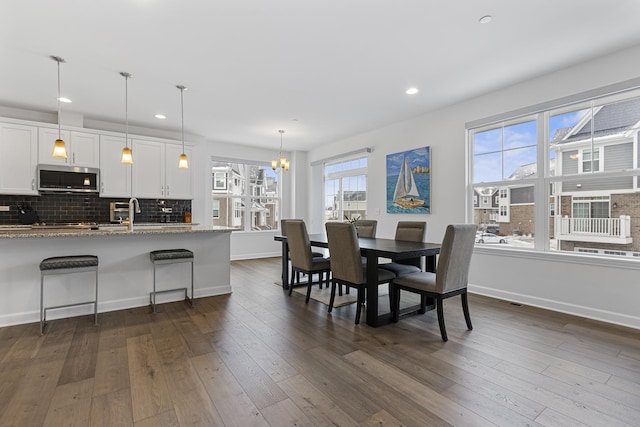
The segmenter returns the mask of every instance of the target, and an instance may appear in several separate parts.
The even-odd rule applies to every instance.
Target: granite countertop
[[[208,227],[195,224],[181,223],[142,223],[140,224],[135,224],[133,231],[129,231],[127,225],[113,224],[102,224],[98,225],[97,229],[85,228],[41,228],[21,225],[9,226],[0,226],[0,239],[9,238],[31,238],[54,237],[93,236],[133,235],[158,234],[197,233],[226,232],[232,231],[232,228],[222,227]]]

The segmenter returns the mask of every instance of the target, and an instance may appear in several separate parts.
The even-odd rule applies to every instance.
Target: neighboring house
[[[350,191],[348,190],[343,192],[342,197],[339,195],[334,195],[333,200],[332,207],[325,212],[325,221],[335,220],[340,221],[345,220],[345,216],[350,219],[356,218],[359,219],[366,219],[366,211],[367,207],[366,196],[366,191]]]
[[[640,256],[640,198],[638,178],[631,176],[604,177],[596,181],[574,182],[555,185],[553,192],[558,210],[555,225],[555,238],[559,241],[559,250],[631,256]],[[557,174],[562,176],[590,173],[637,169],[639,155],[638,138],[640,119],[640,98],[600,106],[587,112],[575,126],[560,133],[551,142],[551,149],[555,151]]]
[[[264,230],[277,229],[277,223],[279,216],[277,199],[277,181],[272,177],[268,177],[264,169],[254,165],[245,165],[233,163],[221,164],[212,167],[212,213],[214,226],[225,226],[243,229],[244,225],[243,219],[246,212],[246,206],[249,202],[250,224],[251,230]]]
[[[576,177],[569,182],[555,183],[550,187],[550,238],[557,240],[557,250],[627,256],[640,256],[640,183],[638,177],[628,176],[607,177],[603,174],[602,179],[580,181],[580,174],[637,169],[640,162],[639,130],[640,120],[640,99],[633,99],[585,110],[575,126],[558,129],[550,142],[551,157],[549,167],[551,176]],[[527,164],[519,167],[508,179],[514,181],[514,185],[499,187],[476,187],[474,194],[474,208],[476,224],[499,223],[501,236],[515,233],[534,234],[534,187],[530,185],[517,185],[519,179],[535,177],[536,164]]]

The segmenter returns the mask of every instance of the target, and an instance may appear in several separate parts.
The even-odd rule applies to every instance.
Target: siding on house
[[[633,166],[633,146],[632,141],[628,143],[605,146],[604,149],[604,171],[614,171],[627,169],[631,169]]]

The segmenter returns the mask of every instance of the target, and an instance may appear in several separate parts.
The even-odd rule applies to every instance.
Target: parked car
[[[496,235],[492,233],[478,233],[476,236],[476,243],[506,243],[506,241],[503,237]]]
[[[486,232],[487,233],[498,234],[500,229],[500,226],[495,224],[490,224],[488,225],[487,225],[485,230]]]

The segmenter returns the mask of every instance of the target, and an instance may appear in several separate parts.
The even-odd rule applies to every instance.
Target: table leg
[[[282,271],[281,275],[282,285],[283,289],[288,289],[289,285],[289,271],[288,266],[289,262],[288,253],[289,255],[288,245],[287,241],[282,241]]]
[[[378,315],[378,258],[377,254],[371,252],[367,252],[367,267],[366,276],[367,280],[366,291],[366,321],[367,325],[375,327],[379,326],[381,324]]]

